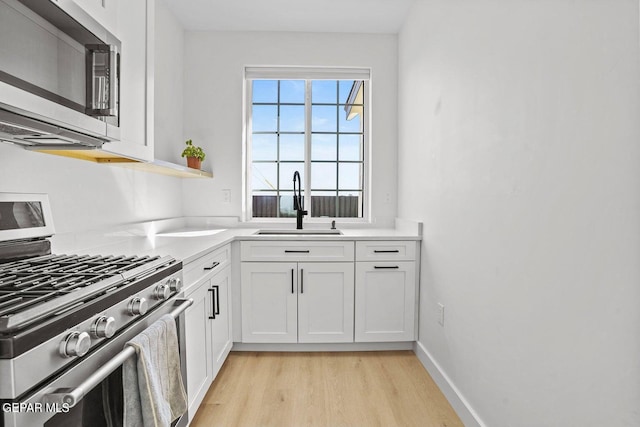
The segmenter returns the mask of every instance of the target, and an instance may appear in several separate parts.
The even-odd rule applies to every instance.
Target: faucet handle
[[[336,229],[336,221],[334,220],[332,220],[331,225],[331,229],[334,230]]]

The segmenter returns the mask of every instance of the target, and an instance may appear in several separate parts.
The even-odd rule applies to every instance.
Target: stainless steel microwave
[[[106,141],[119,139],[120,76],[121,42],[72,0],[0,0],[0,110],[27,118],[31,124],[43,123],[39,137],[33,136],[33,125],[25,132],[20,120],[0,122],[0,132],[2,137],[24,145],[57,145],[53,138],[42,129],[50,129],[50,125],[90,137],[91,143],[86,143],[87,138],[61,139],[56,143],[64,145],[86,145],[93,149]]]

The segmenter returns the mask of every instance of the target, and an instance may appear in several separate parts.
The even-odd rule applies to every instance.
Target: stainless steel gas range
[[[19,426],[119,426],[123,423],[122,364],[134,351],[124,344],[168,312],[177,320],[183,375],[185,381],[184,325],[180,315],[192,302],[177,298],[182,286],[182,263],[170,257],[135,256],[51,255],[48,237],[53,231],[47,195],[31,195],[0,193],[0,415],[0,427]],[[186,414],[173,425],[186,425]]]

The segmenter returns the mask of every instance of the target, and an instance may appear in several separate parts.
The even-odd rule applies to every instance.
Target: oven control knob
[[[111,338],[115,334],[116,330],[115,320],[113,317],[99,316],[94,322],[91,327],[91,335],[95,338]]]
[[[147,312],[148,308],[148,304],[145,298],[141,297],[135,297],[129,302],[128,307],[128,311],[130,315],[143,315]]]
[[[169,285],[171,289],[172,292],[180,292],[182,289],[182,282],[180,278],[174,277],[176,278],[171,278],[169,281]]]
[[[155,289],[154,294],[155,298],[159,300],[167,300],[171,294],[171,290],[169,285],[167,284],[158,284]]]
[[[91,346],[91,338],[87,332],[82,332],[74,331],[67,335],[60,345],[60,354],[64,357],[72,357],[76,356],[81,357],[85,355],[89,350]]]

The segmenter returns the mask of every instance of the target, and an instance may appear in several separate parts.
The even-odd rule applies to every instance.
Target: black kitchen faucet
[[[294,191],[293,200],[293,206],[296,211],[296,219],[297,217],[296,228],[299,229],[303,229],[303,216],[308,214],[308,211],[304,210],[304,206],[303,199],[301,193],[301,180],[299,172],[295,171],[293,175],[293,193]],[[296,195],[296,182],[298,182],[298,191]]]

